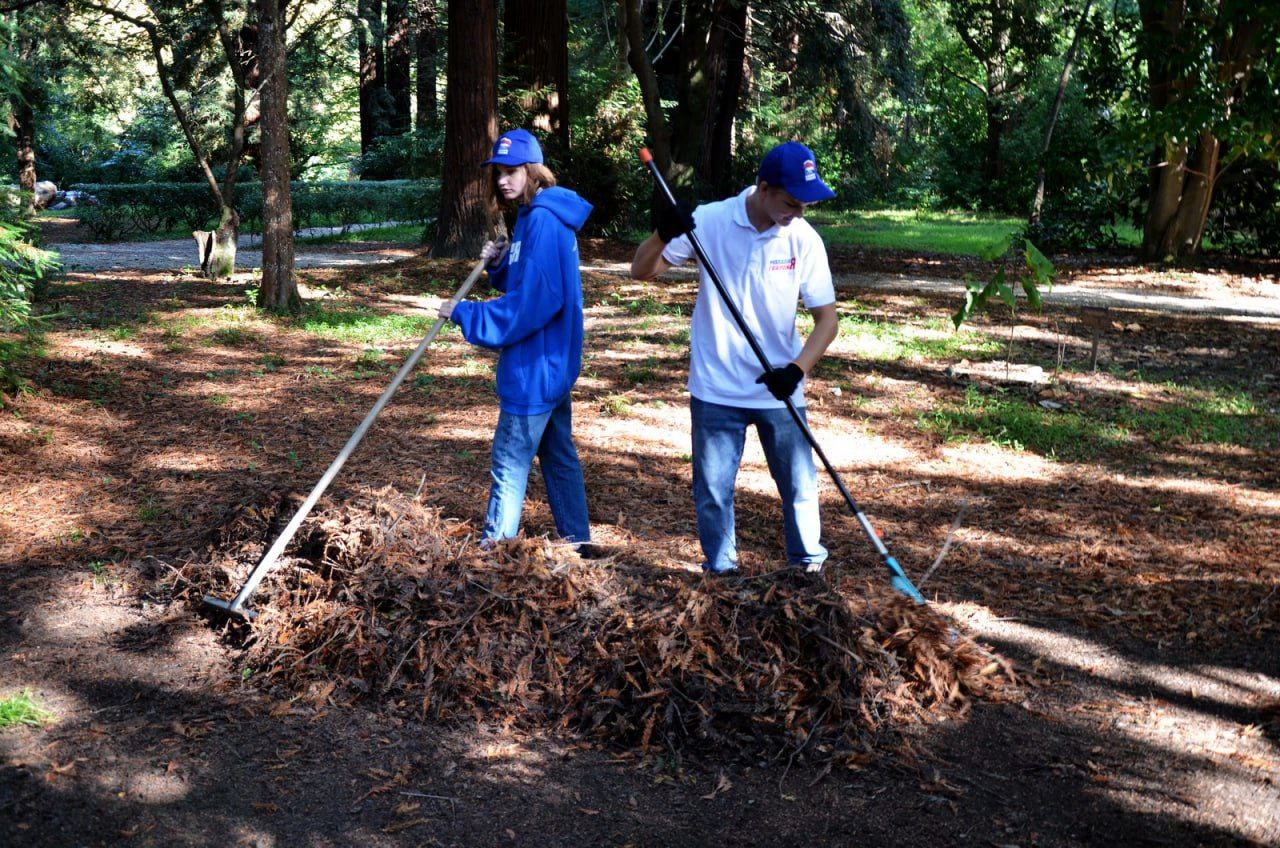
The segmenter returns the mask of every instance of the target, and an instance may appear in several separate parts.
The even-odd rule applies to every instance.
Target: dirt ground
[[[811,423],[828,452],[913,578],[928,572],[962,507],[955,543],[922,589],[961,628],[1016,662],[1026,683],[1014,698],[981,703],[949,721],[908,727],[859,767],[824,772],[803,762],[610,751],[572,737],[473,723],[427,726],[369,698],[354,705],[260,685],[217,623],[161,591],[176,569],[205,555],[209,534],[234,507],[283,489],[309,490],[415,342],[383,345],[379,367],[358,343],[325,339],[237,311],[249,279],[222,285],[171,273],[73,273],[53,291],[61,315],[25,373],[33,388],[0,414],[0,696],[29,688],[57,717],[49,726],[0,731],[0,843],[8,845],[682,845],[713,840],[724,845],[1274,845],[1280,842],[1280,480],[1276,449],[1136,441],[1078,463],[977,443],[949,443],[915,426],[919,415],[964,396],[965,389],[938,360],[867,361],[837,342],[809,387]],[[646,286],[587,273],[587,357],[574,403],[596,539],[660,568],[684,568],[698,561],[689,479],[684,335],[694,288],[684,281]],[[1050,396],[1071,408],[1158,402],[1162,380],[1251,386],[1273,413],[1280,408],[1280,324],[1133,312],[1108,332],[1100,371],[1085,370],[1090,333],[1067,311],[1019,317],[1019,357],[1052,366],[1061,351],[1067,366]],[[393,486],[476,528],[482,519],[492,424],[491,357],[449,336],[433,349],[343,471],[337,490]],[[468,263],[412,259],[387,270],[305,272],[309,296],[382,311],[428,310],[464,276]],[[779,567],[777,500],[758,448],[749,448],[739,485],[739,542],[748,573]],[[824,532],[834,556],[826,578],[846,592],[883,580],[879,565],[831,486],[823,483]],[[841,309],[901,322],[945,318],[954,297],[842,290]],[[553,529],[539,482],[532,485],[525,521],[531,534]],[[1271,272],[1203,271],[1228,289]],[[618,246],[586,244],[587,259],[626,253]],[[1124,273],[1164,286],[1161,275],[1127,264]],[[982,326],[1003,339],[1009,326],[998,316]]]

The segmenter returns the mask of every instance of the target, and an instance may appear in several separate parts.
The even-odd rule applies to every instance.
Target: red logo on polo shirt
[[[769,271],[791,271],[796,269],[796,260],[794,256],[788,259],[773,259],[769,261]]]

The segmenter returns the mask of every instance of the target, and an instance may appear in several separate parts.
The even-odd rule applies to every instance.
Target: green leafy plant
[[[952,323],[957,330],[977,313],[986,308],[992,297],[997,297],[1005,303],[1016,317],[1018,305],[1014,285],[1020,285],[1030,306],[1039,311],[1042,307],[1042,287],[1045,292],[1051,291],[1054,266],[1030,240],[1024,240],[1023,254],[1026,271],[1015,281],[1008,281],[1005,266],[999,267],[992,279],[984,283],[966,277],[966,289],[964,302],[952,316]]]

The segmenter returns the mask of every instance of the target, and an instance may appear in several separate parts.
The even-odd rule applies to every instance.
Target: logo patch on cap
[[[500,139],[499,148],[497,155],[502,156],[508,155],[512,144],[511,139],[504,137]]]
[[[806,159],[803,163],[804,177],[805,181],[812,181],[818,178],[815,162],[811,159]]]

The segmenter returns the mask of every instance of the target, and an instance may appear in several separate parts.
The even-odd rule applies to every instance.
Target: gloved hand
[[[483,261],[486,266],[492,266],[497,264],[505,253],[510,243],[505,240],[495,241],[491,240],[486,242],[481,251],[479,258]]]
[[[687,202],[681,201],[673,206],[663,198],[659,198],[655,203],[652,209],[652,216],[654,227],[663,243],[669,243],[680,236],[693,231],[696,227],[691,208]]]
[[[754,382],[764,384],[769,391],[776,399],[783,401],[790,398],[805,375],[803,371],[796,363],[792,362],[783,367],[774,369],[761,375]]]

